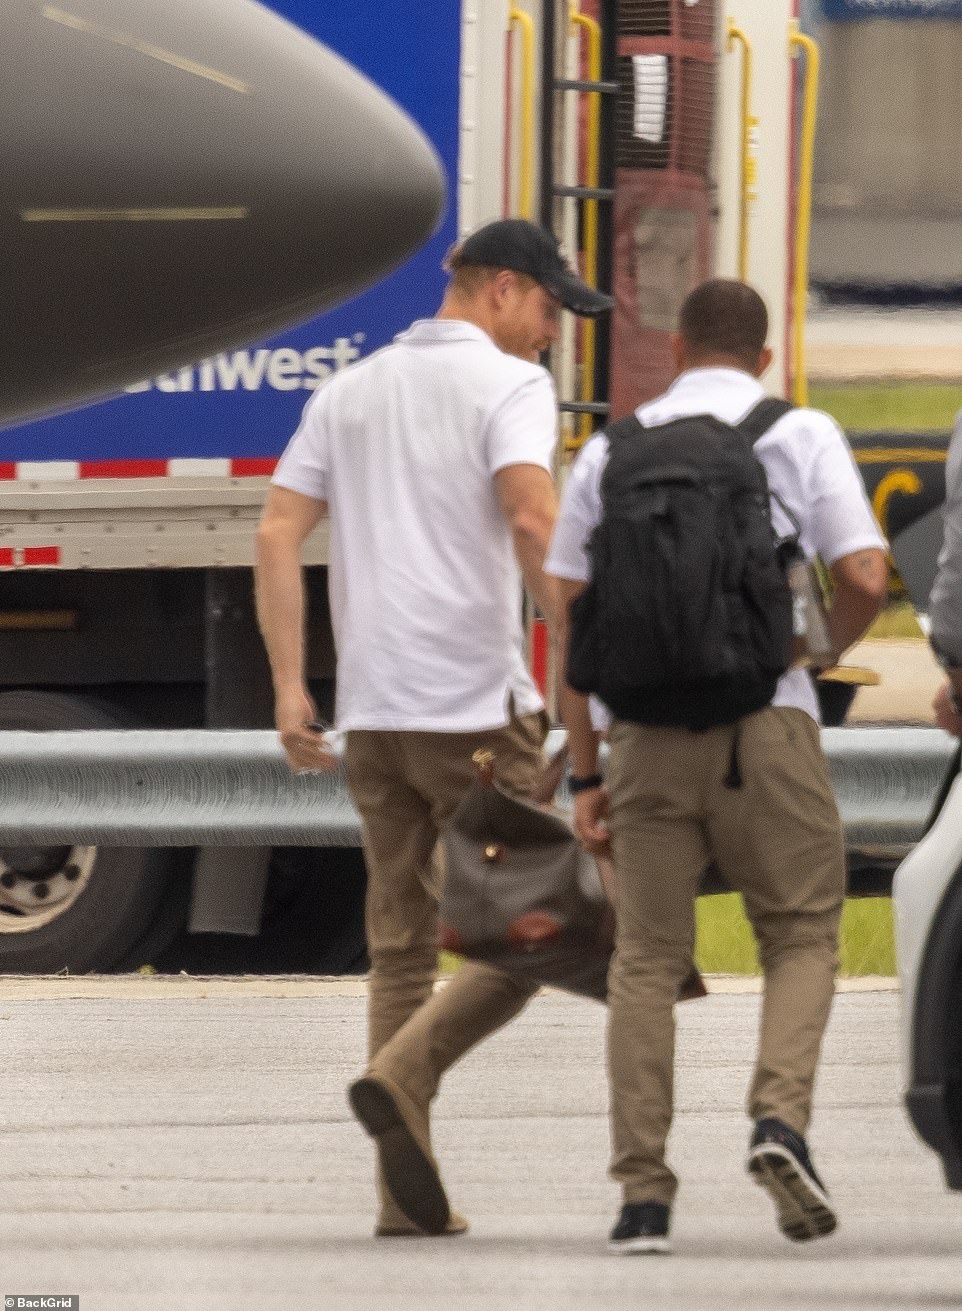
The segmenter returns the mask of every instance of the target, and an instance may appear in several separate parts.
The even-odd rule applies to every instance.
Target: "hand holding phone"
[[[316,708],[306,690],[294,690],[279,697],[276,708],[278,733],[291,771],[295,773],[334,773],[339,767],[338,759],[325,735],[328,725],[318,718]]]

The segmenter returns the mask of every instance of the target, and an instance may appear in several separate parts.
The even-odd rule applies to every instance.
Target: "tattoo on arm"
[[[855,559],[855,564],[861,574],[867,576],[874,576],[878,567],[878,551],[873,549],[857,553]]]

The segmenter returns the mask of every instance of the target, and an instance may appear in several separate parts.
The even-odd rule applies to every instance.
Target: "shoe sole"
[[[418,1229],[431,1236],[439,1236],[445,1233],[450,1216],[449,1204],[436,1169],[408,1127],[395,1101],[384,1087],[370,1079],[360,1079],[349,1088],[349,1100],[354,1114],[377,1145],[385,1183],[396,1205]]]
[[[826,1236],[837,1228],[837,1219],[827,1196],[801,1168],[795,1157],[786,1149],[776,1144],[763,1144],[749,1154],[747,1167],[756,1184],[766,1189],[775,1203],[781,1232],[792,1241],[803,1242]]]
[[[402,1238],[431,1236],[436,1237],[457,1237],[467,1232],[469,1227],[466,1223],[455,1227],[448,1226],[439,1234],[432,1235],[419,1228],[411,1227],[396,1227],[380,1226],[376,1227],[374,1233],[376,1238]]]
[[[646,1236],[632,1239],[616,1240],[609,1241],[607,1249],[609,1253],[620,1255],[636,1255],[653,1254],[664,1255],[671,1254],[672,1250],[670,1240],[665,1237]]]

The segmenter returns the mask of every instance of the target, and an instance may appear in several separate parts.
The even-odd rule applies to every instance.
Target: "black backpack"
[[[617,718],[650,725],[676,725],[698,730],[733,722],[768,705],[792,658],[793,606],[785,568],[798,551],[797,536],[779,544],[772,526],[767,475],[753,452],[754,443],[793,407],[785,402],[766,398],[734,427],[710,415],[696,415],[646,429],[632,416],[608,427],[609,457],[601,481],[602,516],[589,541],[591,580],[572,606],[567,678],[571,686],[582,693],[596,693]]]

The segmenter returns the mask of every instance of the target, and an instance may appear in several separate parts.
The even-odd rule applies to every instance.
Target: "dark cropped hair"
[[[764,302],[759,294],[744,282],[720,278],[706,281],[694,289],[685,300],[680,313],[679,329],[686,346],[695,355],[726,355],[735,357],[749,369],[754,368],[766,343],[768,331],[768,313]]]

